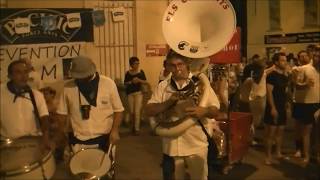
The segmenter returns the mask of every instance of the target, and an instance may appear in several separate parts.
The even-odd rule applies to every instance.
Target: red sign
[[[241,59],[241,54],[240,50],[241,44],[241,28],[239,27],[237,27],[237,29],[227,46],[217,53],[211,56],[210,57],[210,63],[215,64],[223,64],[240,63]]]
[[[160,56],[166,56],[166,55],[168,51],[168,45],[164,44],[147,44],[146,47],[146,55],[147,57]]]

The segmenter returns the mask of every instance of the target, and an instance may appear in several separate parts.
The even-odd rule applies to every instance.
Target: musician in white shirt
[[[8,74],[9,82],[1,85],[1,123],[0,130],[1,140],[8,138],[18,138],[24,136],[35,136],[42,135],[44,145],[49,148],[54,146],[49,142],[48,125],[48,111],[45,100],[41,92],[37,91],[39,90],[31,89],[27,84],[28,76],[28,72],[26,63],[21,60],[13,61],[8,67]],[[33,95],[37,110],[36,111],[35,107],[32,102],[32,95]]]
[[[190,176],[190,178],[200,180],[207,179],[208,174],[207,157],[207,147],[208,145],[206,136],[202,130],[200,125],[197,123],[185,131],[181,136],[175,137],[162,137],[164,158],[162,167],[163,169],[163,179],[184,179],[185,171],[185,163],[187,164]],[[172,78],[161,82],[157,87],[154,92],[146,107],[146,113],[150,116],[156,116],[162,114],[167,114],[172,108],[178,100],[177,92],[182,90],[189,86],[189,84],[193,82],[192,75],[189,71],[188,64],[189,59],[174,52],[175,51],[170,51],[167,56],[167,64],[172,74]],[[217,97],[211,87],[205,107],[195,106],[188,107],[183,110],[184,115],[193,117],[197,119],[205,119],[204,124],[208,123],[208,118],[212,118],[216,116],[220,105]],[[171,163],[168,164],[164,159],[170,159]]]

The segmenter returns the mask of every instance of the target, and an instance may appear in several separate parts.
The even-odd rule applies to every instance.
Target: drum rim
[[[73,154],[69,161],[69,168],[70,172],[74,175],[77,175],[73,173],[71,169],[71,163],[73,159],[78,153],[88,150],[96,150],[104,152],[102,153],[107,153],[102,150],[98,148],[81,148],[81,149]],[[109,168],[104,175],[98,177],[102,177],[106,175],[110,170],[112,166],[112,161],[108,158],[110,162],[110,166]]]
[[[42,159],[38,161],[33,162],[19,167],[7,170],[0,170],[0,177],[8,177],[15,176],[27,173],[32,171],[41,166],[41,164],[44,164],[48,162],[52,156],[52,150],[49,150],[46,156]],[[25,136],[23,137],[22,137],[14,139],[7,139],[4,141],[15,142],[16,140],[23,139],[37,139],[41,137],[39,136]]]
[[[20,168],[13,169],[6,172],[2,171],[0,171],[1,176],[3,176],[7,177],[19,175],[27,173],[32,171],[39,167],[43,164],[47,163],[50,159],[52,156],[52,152],[50,151],[43,160],[28,164],[29,165],[20,166]],[[15,172],[15,173],[9,173],[11,172]],[[18,171],[16,172],[14,171]]]

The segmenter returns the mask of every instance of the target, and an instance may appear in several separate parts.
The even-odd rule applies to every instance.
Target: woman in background
[[[126,72],[125,77],[124,83],[126,87],[126,92],[128,96],[128,100],[130,116],[134,123],[133,127],[133,131],[134,135],[139,135],[140,127],[141,115],[141,111],[143,99],[142,88],[142,84],[146,84],[147,83],[145,75],[143,70],[140,70],[139,65],[139,59],[136,57],[131,57],[129,60],[130,67],[129,71]]]

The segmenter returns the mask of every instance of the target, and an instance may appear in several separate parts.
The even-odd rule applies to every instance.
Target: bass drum
[[[29,136],[16,139],[7,139],[1,142],[0,147],[0,169],[1,179],[12,180],[25,180],[29,179],[36,180],[50,179],[54,174],[56,167],[54,158],[51,151],[41,147],[42,143],[41,137],[37,136]]]

